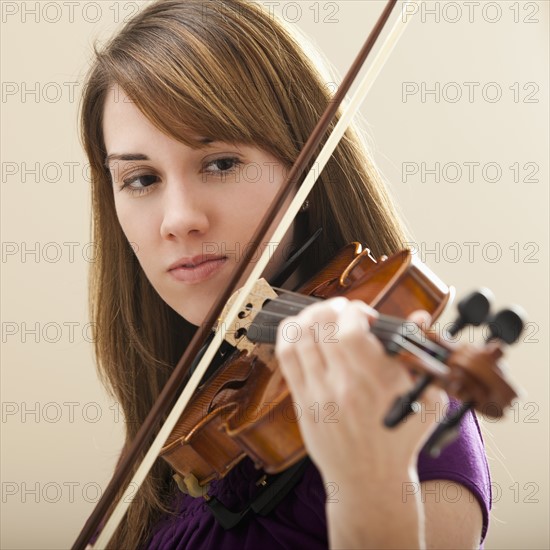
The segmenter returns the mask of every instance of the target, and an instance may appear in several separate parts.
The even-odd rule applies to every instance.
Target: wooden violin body
[[[207,484],[213,479],[224,477],[244,456],[249,456],[257,466],[270,474],[279,473],[303,458],[306,453],[298,426],[299,416],[305,412],[296,409],[275,357],[273,344],[278,322],[311,303],[304,295],[324,300],[337,296],[364,301],[382,314],[405,318],[416,310],[426,310],[435,322],[454,293],[409,251],[403,251],[377,262],[358,242],[346,247],[321,271],[300,288],[300,294],[281,301],[268,296],[251,297],[246,311],[242,312],[240,325],[233,327],[231,343],[237,348],[209,380],[200,387],[169,438],[160,454],[177,471],[180,488],[193,496],[205,495]],[[517,395],[493,367],[502,352],[496,343],[485,352],[471,350],[452,354],[453,370],[442,363],[438,370],[404,351],[412,370],[428,373],[442,387],[459,398],[477,403],[487,403],[488,388],[494,388],[490,394],[498,405],[495,416],[502,414],[502,408]],[[253,334],[257,344],[251,344],[249,338]],[[253,310],[262,310],[253,316]]]

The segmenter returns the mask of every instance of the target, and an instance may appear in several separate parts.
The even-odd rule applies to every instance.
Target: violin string
[[[424,337],[420,337],[414,333],[408,331],[406,325],[407,321],[398,317],[382,314],[380,314],[371,328],[371,330],[380,340],[387,334],[392,338],[396,335],[400,336],[416,346],[416,349],[420,349],[426,356],[435,357],[440,360],[445,360],[448,356],[448,351],[437,343]],[[279,290],[282,294],[272,300],[276,300],[278,304],[296,309],[297,306],[300,311],[308,304],[298,304],[284,298],[285,295],[292,295],[312,304],[322,300],[319,298],[313,297],[284,289],[274,287],[274,290]],[[257,313],[261,312],[265,317],[280,321],[289,316],[288,313],[280,313],[267,310],[264,308],[253,307],[246,311],[253,313]],[[249,296],[257,298],[267,298],[260,294],[252,292]]]
[[[380,328],[384,326],[389,330],[395,330],[403,326],[405,320],[395,317],[383,315],[379,315],[374,325]],[[261,314],[268,319],[277,320],[282,320],[290,316],[289,312],[279,312],[271,311],[265,308],[252,307],[246,310],[249,313]],[[292,306],[294,309],[298,307],[300,311],[305,308],[307,304],[298,304],[277,298],[277,304]],[[321,300],[315,300],[313,303]]]
[[[279,288],[273,286],[273,290],[277,290],[283,293],[276,298],[271,300],[276,300],[278,304],[287,305],[291,308],[301,307],[300,310],[307,306],[303,304],[298,304],[284,299],[283,295],[292,295],[309,302],[311,304],[322,301],[322,299]],[[389,325],[398,327],[407,321],[398,317],[385,314],[380,314],[376,321],[377,324],[389,323]],[[260,310],[264,315],[287,317],[289,314],[280,314],[263,309]],[[262,298],[263,296],[255,293],[251,293],[251,296]],[[248,311],[256,312],[258,308],[252,308]]]
[[[389,330],[393,330],[403,326],[403,323],[407,321],[398,317],[384,314],[379,314],[379,316],[376,320],[375,326],[387,326]],[[289,313],[279,313],[262,308],[260,309],[254,307],[248,310],[250,312],[260,312],[265,316],[273,318],[278,318],[282,319],[288,317]],[[291,294],[306,300],[312,304],[323,300],[322,299],[304,295],[299,293],[282,289],[274,288],[274,290],[280,290],[286,294]],[[279,304],[288,306],[293,309],[297,307],[303,309],[307,306],[304,304],[297,304],[288,300],[285,300],[281,295],[274,299]],[[251,296],[262,298],[261,295],[251,293]]]
[[[260,294],[252,292],[250,296],[258,298],[271,299],[272,301],[276,300],[277,304],[286,305],[293,308],[299,307],[300,311],[306,307],[306,305],[283,299],[284,294],[290,294],[294,295],[312,304],[323,300],[322,299],[283,289],[274,288],[274,290],[279,290],[285,293],[275,298],[269,298]],[[383,314],[377,314],[379,315],[374,326],[379,328],[386,327],[387,330],[392,331],[402,327],[407,322],[406,320],[395,316]],[[247,310],[249,313],[260,313],[267,317],[283,319],[289,317],[289,313],[281,313],[261,308],[253,307]]]

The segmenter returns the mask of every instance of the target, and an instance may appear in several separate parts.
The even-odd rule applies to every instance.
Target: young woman
[[[82,139],[92,168],[94,237],[101,252],[91,274],[91,308],[97,329],[96,350],[101,376],[124,410],[127,421],[126,445],[130,443],[191,337],[226,284],[258,224],[330,99],[319,73],[296,39],[271,15],[249,1],[158,0],[147,7],[98,53],[88,76],[82,108]],[[434,460],[419,452],[434,427],[434,410],[444,410],[446,394],[429,388],[421,401],[428,414],[414,415],[393,431],[383,428],[382,419],[395,398],[413,385],[399,361],[388,357],[368,328],[376,315],[364,304],[337,299],[310,306],[291,321],[302,326],[302,338],[293,344],[279,337],[275,351],[295,402],[305,412],[315,403],[338,405],[337,423],[316,422],[313,415],[301,414],[300,429],[311,460],[270,514],[249,514],[233,528],[223,529],[203,498],[193,498],[179,491],[167,462],[158,460],[109,545],[113,548],[426,548],[478,548],[486,534],[490,501],[490,479],[476,416],[466,416],[459,438]],[[292,290],[321,268],[339,248],[354,240],[366,243],[376,257],[398,251],[407,240],[380,180],[355,132],[348,131],[265,271],[264,278],[274,280],[290,256],[322,226],[323,232],[308,248],[283,286]],[[231,511],[243,510],[259,493],[262,474],[247,457],[223,479],[212,483],[209,492]],[[338,326],[338,345],[317,337],[308,329],[313,324]]]

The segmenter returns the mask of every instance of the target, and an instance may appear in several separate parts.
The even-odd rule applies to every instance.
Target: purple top
[[[310,462],[302,478],[268,516],[252,515],[232,529],[226,531],[217,522],[202,498],[193,498],[182,493],[177,496],[177,515],[167,516],[158,523],[146,548],[150,550],[207,550],[216,549],[231,550],[284,549],[307,548],[311,550],[328,548],[325,507],[326,495],[320,474],[314,465]],[[437,459],[421,454],[418,461],[418,472],[420,481],[443,479],[461,484],[471,491],[480,504],[483,516],[483,526],[480,548],[487,531],[491,497],[490,475],[478,421],[473,413],[469,412],[464,417],[458,438],[444,449]],[[245,457],[224,479],[212,482],[209,494],[218,498],[229,510],[240,511],[259,491],[255,484],[262,473],[256,470],[251,460]],[[450,411],[457,407],[457,402],[451,399]],[[453,501],[458,496],[453,492],[446,496]],[[445,498],[444,487],[440,498]]]

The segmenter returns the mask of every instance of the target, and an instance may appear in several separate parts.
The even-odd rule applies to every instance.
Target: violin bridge
[[[232,324],[228,325],[225,320],[230,309],[239,295],[241,291],[239,290],[233,294],[225,306],[218,320],[217,328],[218,332],[223,322],[227,327],[225,336],[225,340],[238,349],[250,352],[256,345],[247,338],[247,333],[249,328],[257,314],[261,311],[266,301],[277,298],[277,294],[271,287],[263,277],[256,282],[243,307]]]

